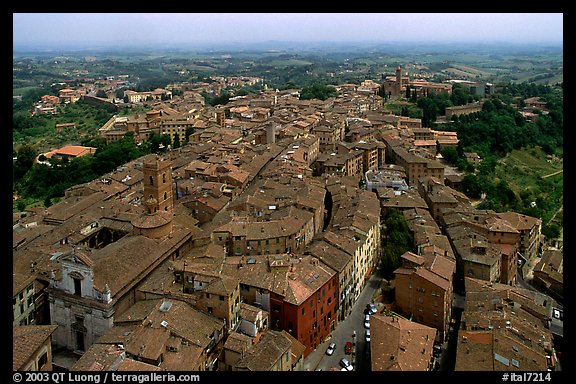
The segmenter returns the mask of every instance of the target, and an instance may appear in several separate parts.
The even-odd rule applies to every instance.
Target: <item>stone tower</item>
[[[397,87],[396,91],[396,95],[400,96],[402,91],[402,70],[400,66],[398,66],[396,70],[396,87]]]
[[[173,204],[172,198],[173,194],[171,161],[166,159],[161,158],[156,155],[152,155],[144,160],[143,165],[143,181],[144,185],[143,198],[143,202],[154,201],[154,204],[146,204],[148,213],[153,213],[157,211],[165,211],[172,214]]]

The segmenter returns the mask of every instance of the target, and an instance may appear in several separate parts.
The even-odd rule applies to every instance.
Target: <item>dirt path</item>
[[[544,176],[542,176],[542,179],[552,176],[554,176],[555,175],[563,172],[563,169],[560,170],[555,172]]]

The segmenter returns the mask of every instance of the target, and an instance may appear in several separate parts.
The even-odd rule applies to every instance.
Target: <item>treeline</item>
[[[445,159],[467,173],[461,184],[462,191],[469,197],[476,199],[483,197],[483,201],[478,205],[478,209],[487,209],[499,212],[512,211],[543,219],[542,233],[549,238],[556,238],[560,232],[561,225],[548,220],[559,207],[562,201],[563,193],[562,178],[539,179],[533,188],[521,188],[519,193],[514,191],[506,174],[498,174],[497,169],[500,160],[514,150],[529,150],[538,156],[537,147],[546,154],[563,156],[563,104],[562,89],[548,86],[529,84],[512,84],[503,88],[503,93],[484,101],[482,110],[478,112],[454,117],[452,122],[442,125],[442,129],[457,132],[460,141],[457,148],[440,148],[442,154]],[[547,113],[540,112],[535,122],[528,122],[512,104],[522,105],[522,101],[530,97],[539,97],[546,102]],[[464,152],[477,152],[483,160],[477,169],[464,159]],[[522,175],[519,170],[509,169],[517,177],[531,177]]]
[[[563,109],[561,98],[551,95],[542,97],[547,102],[548,114],[541,113],[535,122],[529,122],[520,113],[518,109],[498,98],[488,99],[484,102],[482,111],[465,115],[455,116],[452,122],[446,125],[447,130],[457,132],[463,148],[468,152],[473,151],[485,156],[495,155],[501,157],[505,155],[514,149],[529,148],[535,146],[539,146],[549,154],[555,153],[563,147]]]

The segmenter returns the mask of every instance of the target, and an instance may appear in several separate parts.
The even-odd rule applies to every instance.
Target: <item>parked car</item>
[[[352,342],[348,341],[347,343],[346,341],[345,348],[345,354],[350,354],[352,353],[352,349],[353,347]]]
[[[365,340],[368,344],[370,341],[370,329],[366,329],[365,336]]]
[[[371,315],[373,315],[377,313],[378,311],[376,305],[372,303],[368,303],[370,304],[367,304],[366,309],[368,310],[368,314]]]
[[[353,366],[351,364],[346,358],[342,358],[339,363],[341,364],[342,370],[352,371],[353,370]]]
[[[369,329],[370,327],[370,317],[369,315],[365,315],[364,324],[364,328]]]
[[[332,343],[330,343],[326,350],[326,354],[330,356],[333,354],[336,347],[336,345],[333,341]]]

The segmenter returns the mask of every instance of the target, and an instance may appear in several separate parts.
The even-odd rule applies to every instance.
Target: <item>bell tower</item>
[[[400,96],[402,91],[402,70],[400,66],[398,66],[396,70],[396,87],[397,87],[396,91],[398,96]]]
[[[153,213],[157,211],[165,211],[172,214],[173,205],[172,198],[172,178],[171,161],[166,159],[160,158],[156,154],[145,159],[143,163],[143,180],[144,186],[143,197],[143,201],[147,202],[147,213]]]

